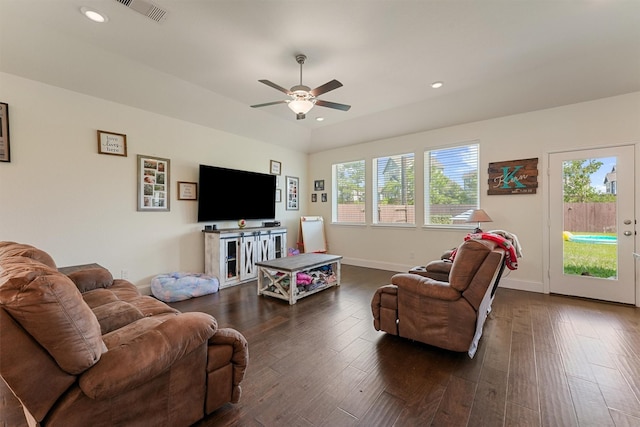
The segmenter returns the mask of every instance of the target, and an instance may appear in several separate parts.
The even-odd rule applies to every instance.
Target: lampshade
[[[492,220],[488,215],[483,209],[475,209],[477,210],[473,210],[472,214],[468,218],[467,222],[477,222],[477,226],[475,230],[474,229],[474,233],[481,233],[482,231],[480,228],[480,223],[483,222],[492,222]]]
[[[477,210],[473,210],[472,214],[468,218],[467,222],[478,222],[476,223],[485,222],[492,222],[492,220],[488,215],[483,209],[475,209]]]
[[[303,99],[301,100],[293,100],[288,102],[288,106],[294,113],[299,114],[306,114],[311,110],[314,105],[314,103],[308,100]]]

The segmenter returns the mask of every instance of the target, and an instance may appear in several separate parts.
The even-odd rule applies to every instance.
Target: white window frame
[[[376,225],[412,226],[415,226],[416,207],[415,202],[416,197],[415,190],[415,163],[416,165],[415,153],[408,153],[396,154],[377,157],[372,159],[372,223]],[[379,160],[384,159],[390,160],[393,158],[397,158],[401,159],[410,155],[413,162],[413,172],[414,176],[413,183],[413,188],[410,189],[413,194],[413,210],[412,221],[408,221],[408,220],[411,215],[404,214],[407,221],[394,222],[385,221],[379,221],[379,209],[380,197],[379,197],[381,190],[379,187],[379,177],[378,164]]]
[[[332,164],[332,224],[355,225],[366,225],[366,203],[368,187],[366,176],[366,161],[363,159],[356,159],[358,160],[345,161]],[[363,221],[340,221],[338,217],[338,199],[339,193],[338,188],[339,184],[338,179],[338,167],[345,164],[351,163],[362,163],[363,182],[362,197]]]
[[[441,151],[461,149],[468,147],[474,147],[475,155],[475,164],[477,176],[476,181],[476,187],[475,191],[476,197],[475,204],[470,203],[467,210],[478,209],[480,205],[480,142],[476,140],[457,144],[429,148],[424,150],[424,176],[423,183],[424,205],[424,213],[423,217],[424,227],[435,228],[444,228],[467,229],[473,225],[468,223],[450,224],[438,224],[430,223],[431,207],[430,199],[431,161],[431,153]],[[460,205],[451,205],[455,207]]]

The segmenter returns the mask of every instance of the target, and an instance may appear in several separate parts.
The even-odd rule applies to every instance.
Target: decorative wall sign
[[[137,155],[138,173],[138,202],[137,211],[169,211],[170,191],[170,160],[156,157],[141,155]]]
[[[299,187],[299,178],[290,176],[286,176],[286,194],[287,198],[286,203],[286,210],[299,210],[299,195],[298,191]]]
[[[270,163],[270,173],[276,175],[280,175],[281,173],[281,162],[273,160],[271,160]]]
[[[532,158],[530,159],[525,159],[499,162],[489,163],[488,174],[488,195],[535,194],[538,186],[537,178],[538,174],[537,163],[538,165],[538,158]]]
[[[8,103],[0,103],[0,161],[5,162],[10,162],[10,152],[9,129],[9,120]]]
[[[178,200],[193,200],[193,201],[197,200],[197,183],[193,182],[182,182],[178,181]]]
[[[98,153],[103,154],[123,156],[127,156],[126,134],[122,134],[97,130],[98,144]]]

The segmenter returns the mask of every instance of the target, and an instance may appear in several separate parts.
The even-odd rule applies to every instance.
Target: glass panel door
[[[633,257],[635,237],[634,200],[634,148],[630,146],[550,154],[550,292],[627,303],[635,303],[635,271]]]

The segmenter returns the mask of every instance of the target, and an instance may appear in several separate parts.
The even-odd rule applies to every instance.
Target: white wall
[[[283,162],[279,188],[284,188],[284,175],[298,176],[305,185],[307,155],[264,142],[253,140],[43,84],[0,72],[1,101],[9,104],[11,142],[11,163],[0,163],[0,239],[32,244],[49,252],[60,266],[97,262],[110,270],[118,278],[122,270],[128,270],[130,280],[140,287],[148,286],[153,275],[174,271],[204,272],[202,223],[197,223],[197,202],[177,200],[176,181],[197,181],[199,163],[268,173],[271,159]],[[136,212],[136,158],[137,154],[168,158],[171,162],[170,212]],[[102,155],[97,152],[97,129],[127,134],[128,157]],[[277,218],[289,231],[289,246],[295,246],[299,217],[306,207],[306,199],[301,199],[301,211],[286,211],[283,203],[277,203]],[[220,223],[221,228],[232,228],[235,223]],[[262,224],[256,221],[248,226]]]
[[[331,164],[365,158],[368,169],[374,156],[416,152],[416,181],[422,179],[422,152],[427,148],[476,140],[480,142],[481,180],[481,205],[494,220],[489,228],[502,228],[518,234],[525,252],[519,268],[501,283],[510,287],[542,291],[546,268],[546,161],[548,152],[636,143],[636,170],[640,170],[640,92],[600,100],[381,140],[310,155],[72,92],[0,72],[0,101],[9,103],[10,115],[12,162],[0,164],[0,239],[29,243],[49,251],[60,266],[94,262],[102,264],[118,276],[122,270],[128,270],[131,281],[144,288],[157,273],[176,271],[204,271],[202,224],[196,222],[197,202],[176,200],[176,181],[197,181],[199,163],[268,173],[270,159],[282,161],[283,170],[279,185],[284,191],[284,175],[298,176],[301,180],[300,211],[286,211],[283,203],[277,204],[277,218],[289,229],[288,247],[296,246],[299,215],[323,215],[329,251],[344,256],[347,263],[399,271],[438,258],[444,249],[459,245],[466,231],[411,228],[331,225],[331,203],[310,203],[314,180],[323,179],[331,201]],[[136,157],[137,153],[171,159],[171,212],[136,212]],[[489,162],[539,157],[539,187],[537,195],[486,196],[486,168]],[[97,154],[96,129],[127,134],[128,158]],[[417,219],[423,217],[422,198],[416,200]],[[640,197],[636,198],[636,211],[640,213]],[[636,189],[640,189],[640,172],[636,178]],[[221,227],[235,226],[228,222]]]
[[[636,143],[636,173],[640,171],[640,92],[616,97],[522,114],[408,135],[322,152],[310,155],[307,193],[313,191],[313,180],[324,179],[331,201],[331,164],[354,160],[366,160],[367,182],[371,182],[371,164],[374,157],[412,152],[416,153],[416,182],[422,181],[423,155],[424,149],[471,141],[480,141],[480,158],[481,205],[495,222],[484,225],[484,229],[504,229],[517,234],[523,247],[524,256],[520,261],[518,270],[511,273],[501,284],[514,288],[543,291],[546,272],[546,257],[548,252],[546,240],[546,167],[548,152]],[[435,229],[421,227],[423,215],[423,199],[421,194],[416,194],[416,215],[420,226],[407,228],[372,226],[351,226],[330,224],[331,203],[309,203],[309,215],[321,215],[326,218],[327,240],[330,252],[343,255],[347,263],[400,271],[438,258],[445,249],[456,247],[468,231]],[[539,187],[536,195],[487,196],[487,163],[538,157]],[[367,197],[367,211],[371,211],[371,193]],[[636,198],[636,211],[640,213],[640,197]],[[640,175],[636,180],[636,189],[640,189]]]

